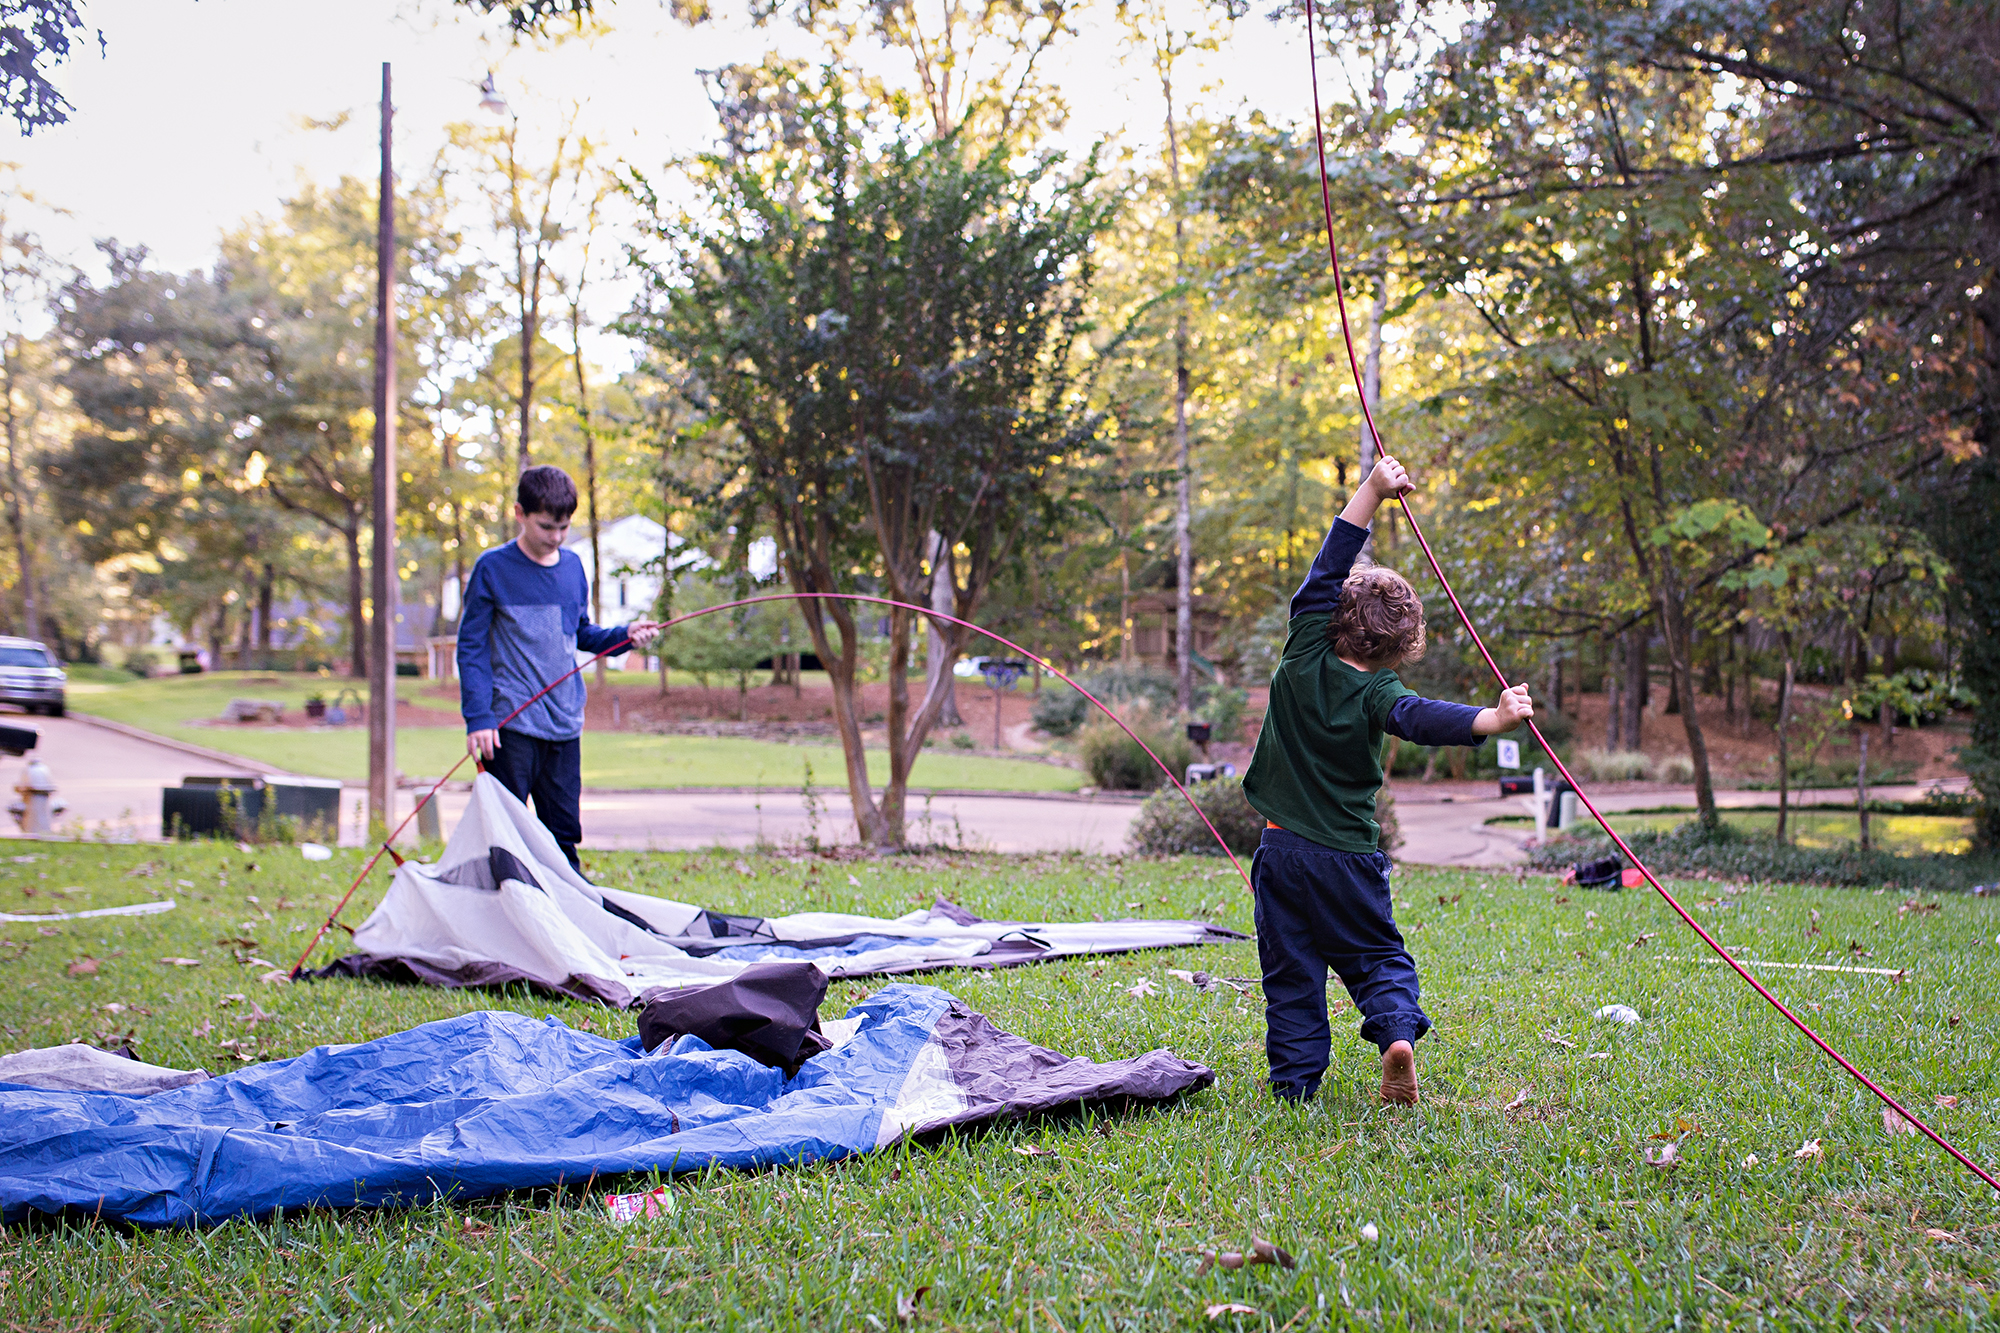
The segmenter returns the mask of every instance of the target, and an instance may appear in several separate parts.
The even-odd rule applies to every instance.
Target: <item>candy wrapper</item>
[[[609,1194],[605,1196],[605,1203],[613,1223],[622,1224],[641,1219],[653,1219],[674,1213],[675,1206],[671,1190],[663,1186],[647,1192],[628,1194]]]

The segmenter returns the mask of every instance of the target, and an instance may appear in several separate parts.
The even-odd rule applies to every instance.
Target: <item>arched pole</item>
[[[1723,962],[1817,1047],[1892,1110],[2000,1194],[2000,1182],[1874,1082],[1786,1006],[1688,913],[1608,822],[1530,718],[1530,732],[1599,825],[1673,911]],[[1313,0],[1304,0],[1312,81],[1315,138],[1327,243],[1343,339],[1365,422],[1379,458],[1387,453],[1362,386],[1359,366],[1349,328],[1332,213],[1317,76],[1316,28]],[[1457,597],[1406,499],[1401,495],[1400,502],[1433,573],[1492,674],[1504,690],[1508,682]]]

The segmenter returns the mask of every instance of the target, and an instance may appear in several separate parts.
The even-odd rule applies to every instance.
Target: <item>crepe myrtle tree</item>
[[[705,500],[717,525],[774,536],[784,577],[798,592],[877,591],[905,603],[930,604],[933,532],[953,551],[950,614],[973,620],[997,572],[1080,507],[1081,462],[1098,449],[1082,348],[1094,242],[1113,214],[1097,196],[1095,158],[1070,168],[1061,157],[998,146],[974,155],[956,135],[923,141],[904,124],[876,125],[860,117],[846,79],[835,70],[813,79],[777,65],[726,72],[718,82],[727,148],[695,163],[696,209],[670,218],[643,177],[630,183],[650,215],[659,258],[635,252],[648,286],[627,330],[645,341],[703,421],[697,443],[720,479]],[[818,600],[802,607],[814,649],[830,675],[857,825],[870,846],[902,845],[908,775],[944,703],[937,671],[921,700],[910,699],[911,613]],[[877,799],[864,764],[860,686],[862,635],[887,621],[889,783]],[[969,631],[940,625],[946,665],[964,650]]]

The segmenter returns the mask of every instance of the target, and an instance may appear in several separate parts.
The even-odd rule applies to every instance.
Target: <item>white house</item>
[[[661,588],[660,568],[663,554],[672,551],[671,566],[675,572],[705,569],[714,562],[700,549],[685,549],[684,540],[650,517],[634,514],[601,525],[597,542],[604,568],[602,585],[592,557],[590,534],[585,524],[576,529],[565,547],[579,556],[587,578],[598,589],[601,602],[601,625],[616,626],[647,618],[653,613]],[[624,669],[624,657],[606,659],[612,669]]]

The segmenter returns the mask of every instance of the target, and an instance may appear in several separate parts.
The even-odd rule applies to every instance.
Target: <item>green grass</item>
[[[1961,855],[1970,850],[1974,822],[1970,817],[1872,813],[1871,842],[1880,849],[1900,855],[1935,854]],[[1807,808],[1788,811],[1787,833],[1795,845],[1816,849],[1833,849],[1859,843],[1859,820],[1855,810]],[[1679,826],[1693,815],[1691,808],[1606,815],[1610,823],[1621,835],[1644,831],[1663,832]],[[1746,832],[1775,834],[1777,819],[1776,809],[1728,809],[1718,812],[1723,822]],[[1491,824],[1531,827],[1532,818],[1508,815],[1486,821]],[[1596,832],[1596,823],[1584,813],[1575,832],[1585,835]]]
[[[320,730],[191,725],[198,719],[219,718],[231,697],[278,699],[299,718],[306,694],[317,689],[330,695],[342,683],[305,676],[226,672],[143,681],[72,694],[71,707],[161,734],[315,777],[363,778],[367,772],[367,739],[364,726]],[[800,786],[809,762],[817,785],[844,786],[844,760],[838,744],[797,745],[730,737],[662,736],[623,732],[590,732],[585,735],[582,758],[584,784],[596,788],[666,788],[710,786]],[[941,749],[924,752],[912,772],[913,787],[1014,792],[1074,791],[1088,780],[1081,771],[1034,761],[956,755]],[[464,731],[453,727],[398,727],[398,768],[414,776],[440,776],[464,754]],[[455,702],[419,692],[422,682],[407,679],[399,682],[398,701],[450,708]],[[870,780],[879,785],[888,780],[888,752],[869,752]]]
[[[1263,1024],[1255,996],[1202,995],[1165,974],[1169,966],[1254,976],[1251,943],[929,977],[1025,1038],[1071,1054],[1110,1060],[1164,1045],[1217,1069],[1219,1085],[1163,1109],[1001,1126],[830,1165],[678,1179],[670,1220],[614,1229],[595,1195],[645,1178],[392,1212],[325,1212],[188,1233],[126,1234],[86,1223],[0,1234],[0,1301],[10,1325],[38,1328],[897,1328],[896,1297],[929,1286],[913,1328],[1623,1328],[1991,1325],[2000,1211],[1987,1189],[1925,1142],[1885,1136],[1877,1104],[1716,965],[1688,961],[1698,948],[1652,895],[1563,893],[1544,880],[1408,867],[1397,871],[1398,915],[1418,961],[1435,1030],[1419,1049],[1426,1102],[1412,1112],[1373,1105],[1374,1053],[1358,1041],[1351,1007],[1336,1013],[1332,1074],[1312,1107],[1275,1107],[1261,1089]],[[286,964],[359,861],[352,851],[310,866],[292,850],[42,844],[0,869],[0,906],[88,906],[174,894],[184,906],[165,916],[4,928],[0,1021],[15,1047],[132,1036],[147,1059],[231,1068],[224,1038],[276,1058],[481,1007],[508,1007],[622,1037],[633,1017],[571,1003],[345,982],[266,987],[217,940],[240,935]],[[1835,1043],[1984,1163],[2000,1158],[2000,902],[1952,895],[1919,912],[1869,890],[1678,884],[1706,924],[1754,958],[1841,962],[1860,944],[1867,966],[1908,968],[1907,981],[1843,973],[1774,972],[1771,983]],[[589,856],[599,879],[741,912],[840,906],[892,915],[943,892],[986,916],[1198,915],[1247,928],[1246,896],[1214,862],[964,856],[814,863],[735,853]],[[1198,1271],[1200,1250],[1245,1248],[1257,1234],[1297,1254],[1299,1267]],[[1643,1159],[1656,1134],[1680,1136],[1681,1165],[1663,1172]],[[1595,1024],[1591,1012],[1610,1000],[1638,1007],[1641,1026]],[[873,983],[839,982],[826,1005],[836,1015]],[[1207,1321],[1203,1308],[1227,1301],[1261,1312]],[[277,1015],[252,1030],[236,993]],[[65,965],[89,954],[98,974],[71,979]],[[169,954],[203,959],[194,969],[159,965]],[[1141,977],[1162,989],[1141,999],[1126,992]],[[379,875],[349,919],[380,894]],[[1794,1159],[1809,1138],[1824,1157]]]

